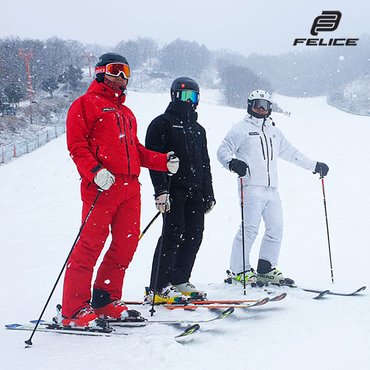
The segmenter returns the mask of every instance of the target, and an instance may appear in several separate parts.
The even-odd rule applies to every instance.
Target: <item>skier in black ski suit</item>
[[[150,301],[153,296],[153,291],[156,292],[155,303],[180,301],[188,298],[188,296],[197,297],[205,296],[205,292],[198,290],[189,280],[198,250],[202,241],[204,226],[204,214],[211,211],[216,202],[214,197],[210,164],[207,147],[206,131],[197,121],[196,109],[199,101],[199,86],[192,78],[182,77],[174,80],[171,87],[171,101],[165,112],[153,120],[147,130],[145,145],[148,149],[167,153],[169,148],[175,152],[181,163],[176,176],[170,177],[159,172],[150,170],[150,175],[154,187],[156,208],[163,213],[164,227],[156,248],[153,260],[150,287],[150,294],[146,297]]]

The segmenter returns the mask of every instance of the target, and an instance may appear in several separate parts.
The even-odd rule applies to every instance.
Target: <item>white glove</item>
[[[104,190],[108,190],[115,181],[115,176],[106,169],[104,168],[100,170],[99,171],[95,176],[94,179],[95,184],[99,186],[100,188]]]
[[[172,174],[176,174],[179,168],[179,162],[180,162],[179,158],[175,156],[173,151],[167,153],[167,159],[168,157],[167,165],[168,171]]]
[[[170,209],[170,204],[169,193],[166,192],[161,194],[155,198],[155,205],[158,211],[159,211],[162,213],[168,212]]]

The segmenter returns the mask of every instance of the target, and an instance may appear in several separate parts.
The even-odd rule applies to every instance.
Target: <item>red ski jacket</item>
[[[139,176],[141,166],[158,171],[167,172],[167,155],[146,149],[139,141],[137,137],[137,124],[135,116],[129,108],[124,105],[125,96],[117,97],[113,90],[104,84],[93,81],[87,92],[72,103],[67,116],[67,145],[71,156],[81,176],[93,182],[94,176],[101,168],[105,168],[115,175],[126,175]]]

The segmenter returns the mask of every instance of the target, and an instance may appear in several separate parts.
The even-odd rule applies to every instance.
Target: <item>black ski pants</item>
[[[171,193],[171,207],[170,211],[163,215],[163,225],[162,234],[158,241],[153,260],[150,287],[152,290],[159,291],[170,282],[174,285],[185,283],[189,281],[197,253],[203,238],[205,205],[201,192],[196,193],[183,190],[173,190]],[[156,282],[156,274],[159,265],[157,285]]]

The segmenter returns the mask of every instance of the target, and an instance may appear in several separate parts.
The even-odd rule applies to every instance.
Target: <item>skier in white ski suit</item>
[[[254,284],[258,281],[265,282],[279,282],[293,283],[292,279],[285,279],[282,273],[276,269],[280,250],[283,232],[283,218],[281,201],[278,191],[278,174],[277,163],[279,157],[303,168],[325,176],[329,169],[326,164],[309,159],[293,146],[289,142],[276,126],[270,116],[272,103],[270,94],[261,90],[256,90],[249,95],[248,102],[248,113],[241,122],[234,124],[222,142],[217,152],[218,159],[224,167],[238,174],[243,179],[239,183],[239,197],[240,195],[240,183],[243,183],[243,201],[245,261],[245,272],[243,268],[242,227],[241,224],[233,242],[230,263],[231,274],[234,280],[243,282],[245,277],[246,283]],[[265,232],[260,249],[257,270],[257,277],[251,266],[249,257],[250,251],[259,229],[261,216],[265,224]]]

